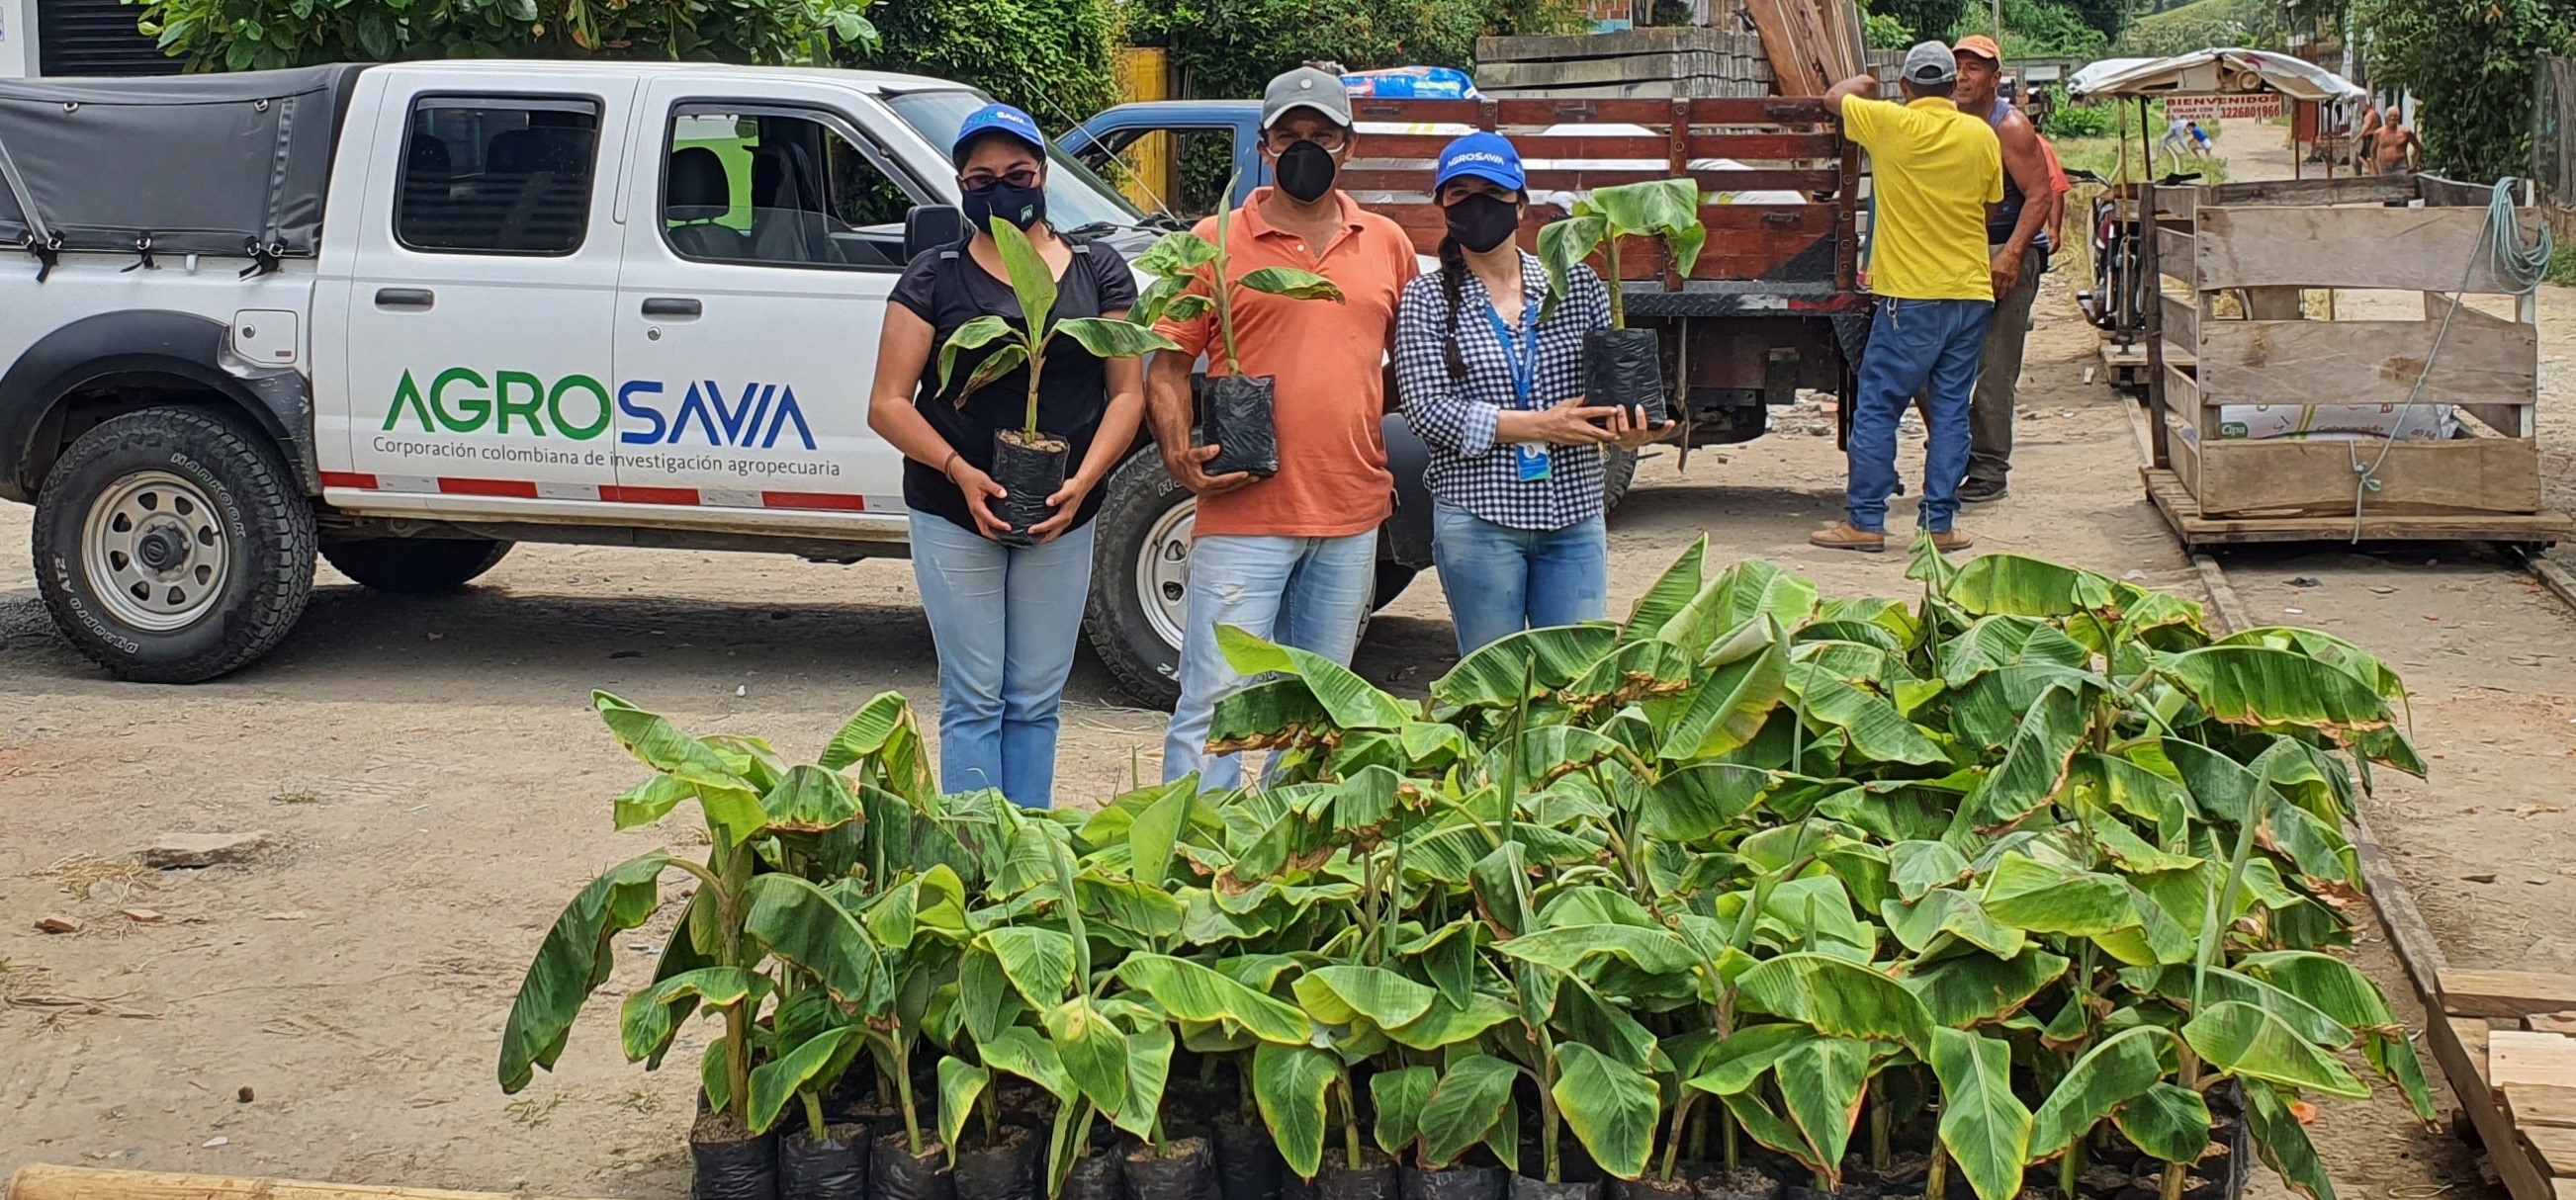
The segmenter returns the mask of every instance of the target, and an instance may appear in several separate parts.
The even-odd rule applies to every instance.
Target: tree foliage
[[[2119,41],[2122,53],[2159,58],[2215,46],[2238,46],[2257,49],[2278,48],[2287,28],[2284,7],[2276,0],[2196,0],[2192,3],[2140,17],[2128,24]]]
[[[928,75],[971,84],[1030,112],[1049,130],[1071,126],[1119,100],[1114,73],[1114,53],[1119,43],[1119,16],[1110,0],[903,0],[874,9],[881,40],[872,48],[842,56],[851,65]]]
[[[1870,12],[1893,18],[1905,27],[1908,43],[1926,40],[1943,39],[1953,27],[1957,26],[1970,9],[1967,0],[1871,0]]]
[[[192,71],[267,69],[336,62],[368,62],[447,57],[631,58],[760,63],[826,62],[833,46],[865,46],[876,37],[864,0],[710,0],[706,3],[596,4],[586,0],[126,0],[140,7],[139,27],[168,54],[186,58]]]
[[[2477,182],[2530,172],[2530,119],[2537,59],[2569,51],[2576,5],[2548,0],[2365,0],[2355,15],[2357,27],[2370,31],[2369,51],[2375,84],[2411,89],[2417,101],[2427,169]]]
[[[1411,0],[1136,0],[1128,6],[1128,33],[1134,44],[1167,47],[1187,95],[1202,97],[1256,97],[1269,78],[1308,61],[1330,61],[1353,71],[1415,64],[1471,69],[1478,36],[1571,32],[1581,24],[1569,0],[1479,0],[1450,4]]]
[[[2007,62],[2029,57],[2050,56],[2101,57],[2107,49],[2108,39],[2079,6],[2047,0],[2003,0],[2003,49]],[[1967,11],[1949,33],[1952,39],[1970,34],[1993,32],[1990,10],[1980,5]],[[2117,0],[2103,0],[2086,6],[2124,12]]]

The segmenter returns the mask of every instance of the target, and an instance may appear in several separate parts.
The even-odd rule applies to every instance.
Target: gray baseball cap
[[[1900,75],[1904,81],[1920,85],[1938,85],[1956,81],[1958,74],[1957,62],[1953,50],[1938,41],[1923,41],[1914,46],[1907,52]]]
[[[1339,77],[1312,67],[1299,67],[1273,78],[1265,89],[1260,120],[1261,128],[1268,130],[1296,108],[1309,108],[1346,130],[1353,125],[1353,115],[1348,93]]]

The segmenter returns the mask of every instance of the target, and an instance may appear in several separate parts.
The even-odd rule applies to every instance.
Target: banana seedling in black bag
[[[1147,327],[1163,317],[1189,322],[1214,311],[1223,352],[1223,374],[1207,379],[1201,423],[1205,441],[1221,449],[1203,469],[1210,476],[1243,472],[1262,479],[1277,474],[1279,462],[1273,407],[1275,378],[1244,376],[1234,327],[1238,289],[1296,299],[1344,302],[1344,295],[1332,282],[1315,273],[1284,267],[1261,268],[1234,279],[1229,272],[1228,220],[1219,220],[1214,244],[1187,230],[1166,235],[1137,260],[1138,268],[1156,277],[1137,303],[1133,319]]]
[[[1059,333],[1101,358],[1137,357],[1154,350],[1178,349],[1176,344],[1154,332],[1141,308],[1128,319],[1080,318],[1049,321],[1059,297],[1055,275],[1021,230],[996,216],[990,227],[1023,319],[1016,325],[997,314],[968,321],[951,334],[939,352],[939,382],[943,394],[949,389],[959,353],[1003,342],[978,362],[951,401],[961,408],[975,391],[1024,365],[1027,369],[1026,412],[1022,429],[996,432],[991,476],[1004,490],[997,515],[1009,529],[996,539],[1007,545],[1034,545],[1029,530],[1055,514],[1048,501],[1067,479],[1071,444],[1065,436],[1040,430],[1040,381],[1047,349]]]
[[[1627,328],[1622,288],[1620,239],[1647,236],[1662,237],[1677,274],[1689,275],[1707,238],[1698,214],[1699,193],[1695,181],[1686,178],[1651,181],[1597,189],[1574,204],[1568,217],[1541,228],[1538,250],[1551,287],[1539,318],[1544,321],[1566,292],[1569,269],[1598,251],[1603,255],[1611,328],[1586,335],[1587,400],[1595,406],[1615,406],[1641,412],[1650,427],[1670,420],[1656,330]]]

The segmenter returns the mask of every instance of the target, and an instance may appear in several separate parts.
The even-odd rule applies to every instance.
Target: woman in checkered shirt
[[[1517,631],[1602,619],[1606,606],[1603,446],[1643,444],[1658,435],[1625,409],[1587,406],[1583,394],[1585,334],[1608,326],[1608,296],[1598,275],[1580,264],[1569,272],[1565,296],[1551,296],[1545,270],[1513,240],[1526,212],[1525,172],[1508,139],[1479,132],[1460,138],[1443,150],[1433,187],[1448,227],[1439,249],[1441,271],[1410,282],[1399,303],[1395,361],[1403,411],[1431,451],[1427,482],[1434,499],[1435,557],[1462,656]]]

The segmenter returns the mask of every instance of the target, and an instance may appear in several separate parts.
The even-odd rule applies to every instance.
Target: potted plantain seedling
[[[1650,181],[1597,189],[1574,204],[1568,217],[1541,228],[1538,249],[1551,286],[1540,316],[1541,321],[1565,293],[1569,269],[1598,251],[1604,255],[1611,328],[1586,335],[1587,399],[1592,404],[1640,411],[1650,426],[1669,420],[1656,330],[1627,328],[1622,291],[1620,241],[1629,237],[1662,237],[1677,273],[1688,276],[1707,238],[1698,214],[1699,193],[1696,182],[1688,178]]]
[[[1218,455],[1205,466],[1205,473],[1212,476],[1243,472],[1262,479],[1277,474],[1279,463],[1273,406],[1275,377],[1243,375],[1235,331],[1237,292],[1243,290],[1303,300],[1345,301],[1343,293],[1332,282],[1312,272],[1282,267],[1261,268],[1230,279],[1229,220],[1218,220],[1215,244],[1187,230],[1166,235],[1137,260],[1138,268],[1156,277],[1136,305],[1134,319],[1145,326],[1163,317],[1186,322],[1214,311],[1223,352],[1223,372],[1206,380],[1202,426],[1205,440],[1220,447]],[[1203,280],[1216,281],[1206,294],[1187,293],[1189,288]]]
[[[1046,350],[1059,333],[1101,358],[1135,357],[1159,349],[1177,349],[1177,345],[1153,331],[1141,308],[1130,319],[1078,318],[1050,321],[1058,297],[1057,280],[1022,230],[996,217],[990,228],[1023,318],[1017,326],[997,314],[979,317],[955,329],[941,349],[939,367],[940,390],[948,391],[959,353],[1002,342],[977,363],[952,401],[961,407],[974,392],[1024,365],[1027,369],[1026,412],[1021,429],[996,432],[991,477],[1005,490],[997,514],[1008,528],[996,540],[1012,546],[1034,545],[1029,530],[1054,514],[1048,501],[1067,479],[1071,444],[1069,438],[1040,430],[1039,391]]]

